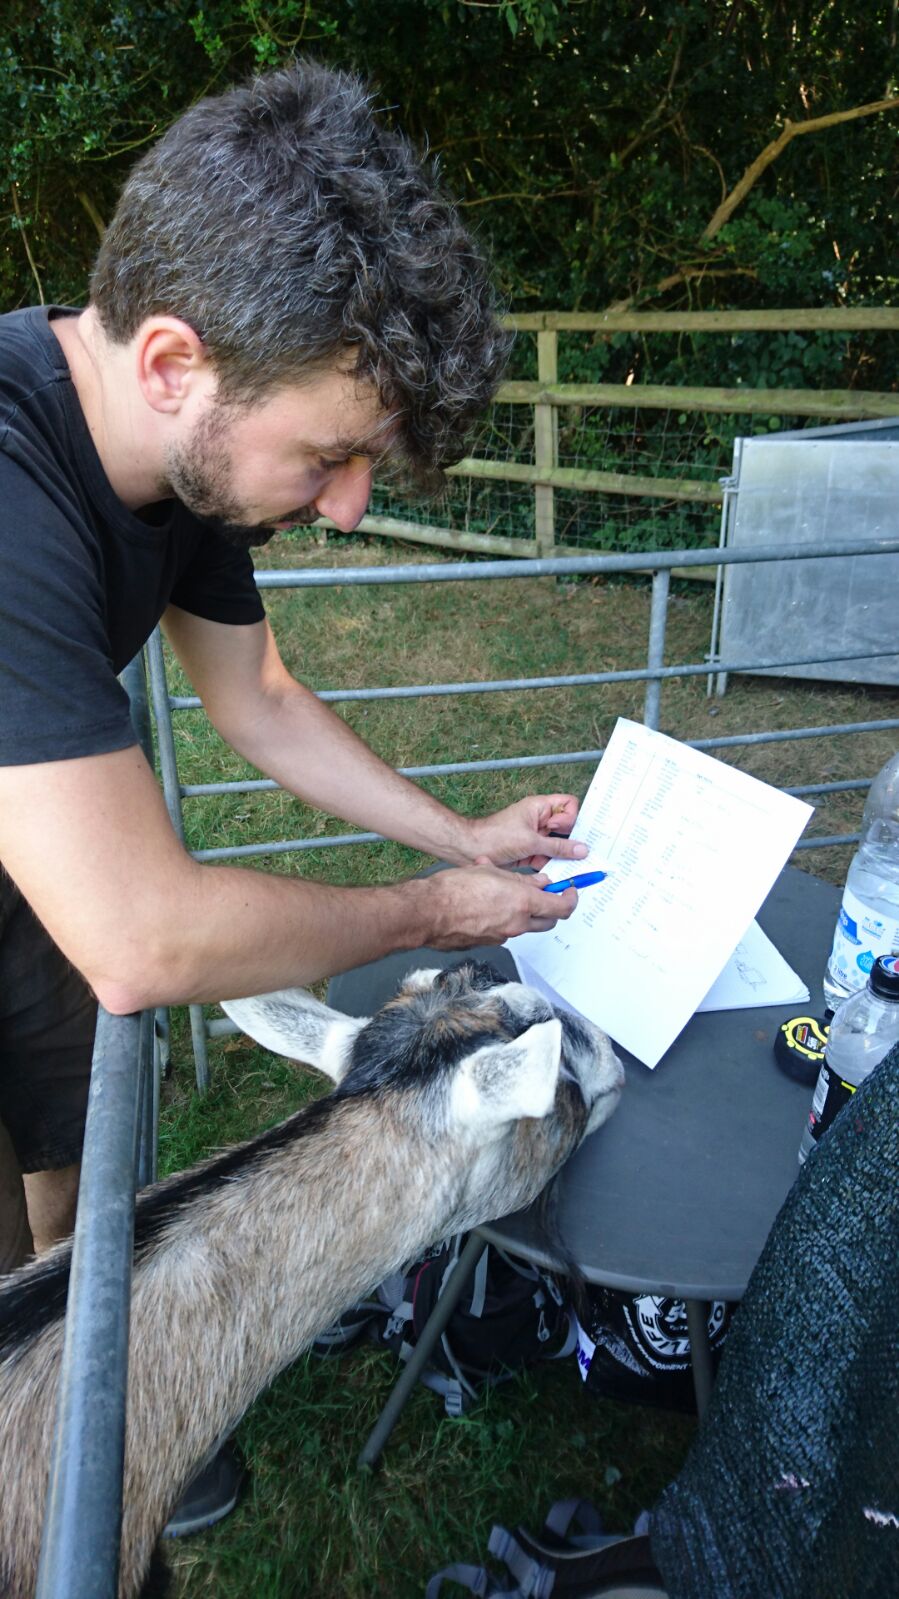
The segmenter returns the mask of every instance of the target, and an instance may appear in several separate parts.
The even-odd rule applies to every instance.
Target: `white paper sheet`
[[[810,998],[809,990],[757,924],[753,921],[719,976],[697,1008],[699,1012],[793,1004],[806,1004]]]
[[[607,1031],[613,1039],[653,1068],[707,995],[764,900],[813,810],[809,805],[640,724],[619,719],[582,805],[573,835],[589,844],[589,854],[576,870],[607,870],[607,881],[583,891],[575,915],[548,934],[524,934],[507,944],[524,981],[535,980]],[[553,862],[546,871],[555,880],[571,874],[571,863]]]

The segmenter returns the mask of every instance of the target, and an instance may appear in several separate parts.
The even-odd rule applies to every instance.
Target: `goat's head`
[[[514,1210],[535,1196],[586,1134],[600,1126],[615,1108],[625,1076],[607,1037],[589,1022],[553,1006],[537,990],[504,979],[488,964],[466,961],[445,970],[414,970],[373,1018],[349,1018],[322,1005],[301,989],[224,1002],[223,1007],[244,1031],[270,1050],[319,1067],[337,1083],[336,1098],[391,1096],[391,1113],[426,1141],[460,1147],[469,1199],[484,1218]]]

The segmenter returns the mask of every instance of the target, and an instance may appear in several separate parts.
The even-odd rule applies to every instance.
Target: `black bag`
[[[648,1533],[649,1516],[640,1516],[633,1536],[610,1536],[604,1533],[598,1511],[586,1500],[570,1499],[553,1504],[541,1532],[535,1536],[519,1525],[514,1535],[497,1523],[491,1530],[487,1552],[506,1567],[502,1576],[488,1567],[455,1562],[439,1570],[429,1581],[424,1599],[441,1599],[446,1583],[456,1584],[483,1599],[560,1599],[598,1599],[607,1593],[622,1596],[632,1592],[646,1599],[652,1594],[665,1599],[665,1590],[651,1555]]]
[[[586,1304],[578,1330],[578,1362],[588,1390],[601,1397],[648,1404],[694,1414],[696,1410],[685,1302],[668,1297],[648,1295],[631,1296],[615,1290],[590,1286],[586,1291]],[[718,1300],[710,1306],[707,1326],[713,1369],[717,1366],[735,1306]]]
[[[495,1384],[536,1361],[573,1354],[578,1333],[561,1288],[552,1275],[513,1258],[487,1244],[421,1379],[425,1385],[443,1396],[447,1415],[462,1415],[484,1385]],[[458,1260],[469,1235],[459,1233],[433,1247],[399,1273],[381,1283],[367,1300],[349,1309],[312,1347],[321,1355],[346,1348],[365,1337],[392,1350],[400,1360],[407,1361]]]

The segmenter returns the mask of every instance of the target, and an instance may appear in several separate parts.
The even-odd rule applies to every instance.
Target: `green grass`
[[[397,1374],[392,1358],[366,1346],[333,1359],[301,1358],[251,1410],[238,1432],[252,1472],[245,1502],[217,1530],[170,1547],[179,1598],[338,1599],[421,1599],[429,1575],[451,1559],[482,1560],[493,1520],[538,1526],[553,1498],[581,1493],[598,1503],[610,1527],[626,1527],[678,1471],[694,1429],[683,1417],[587,1399],[572,1360],[538,1369],[491,1393],[462,1421],[447,1421],[438,1397],[419,1389],[401,1418],[377,1475],[358,1474],[354,1459]],[[540,581],[269,592],[266,604],[290,668],[314,688],[453,681],[636,667],[644,664],[650,590],[646,581]],[[388,761],[403,765],[593,748],[604,743],[618,715],[642,717],[643,684],[346,706],[343,714]],[[211,1046],[212,1088],[204,1100],[195,1096],[185,1018],[175,1015],[175,1071],[164,1089],[160,1169],[172,1171],[281,1119],[322,1089],[319,1082],[235,1038]],[[749,677],[733,680],[723,700],[707,699],[702,677],[667,684],[662,693],[662,729],[682,738],[895,717],[899,701],[896,691]],[[283,794],[190,800],[184,805],[188,844],[194,848],[346,831]],[[888,732],[728,751],[722,756],[778,785],[873,775],[896,746]],[[493,810],[526,792],[555,788],[583,793],[593,770],[585,765],[439,779],[427,786],[466,813]],[[331,882],[378,882],[411,873],[423,863],[413,852],[389,844],[271,857],[256,868],[311,875]],[[433,552],[305,533],[276,540],[264,553],[264,565],[354,565],[438,559]],[[197,782],[251,775],[194,711],[175,717],[182,781]],[[712,598],[708,586],[674,581],[669,619],[667,660],[701,662],[708,647]],[[861,798],[836,795],[820,803],[810,833],[848,832],[858,825]],[[797,855],[796,864],[841,883],[852,850],[841,848]]]

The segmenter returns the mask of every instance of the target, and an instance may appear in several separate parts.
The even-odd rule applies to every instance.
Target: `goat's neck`
[[[133,1292],[126,1491],[128,1505],[155,1506],[154,1526],[135,1530],[141,1546],[134,1551],[139,1563],[196,1462],[226,1436],[249,1404],[340,1312],[428,1244],[454,1228],[462,1179],[446,1145],[438,1149],[412,1134],[386,1102],[349,1100],[336,1105],[325,1127],[266,1156],[258,1169],[227,1183],[185,1211],[137,1273]]]
[[[267,1150],[197,1196],[163,1223],[158,1238],[138,1259],[133,1275],[120,1599],[134,1599],[167,1516],[199,1461],[210,1454],[258,1394],[345,1308],[432,1241],[470,1222],[460,1208],[464,1160],[445,1143],[435,1148],[411,1131],[391,1100],[343,1100],[315,1129]],[[39,1547],[62,1343],[60,1322],[45,1330],[0,1381],[0,1472],[4,1485],[0,1515],[0,1590],[14,1596],[31,1594]]]

